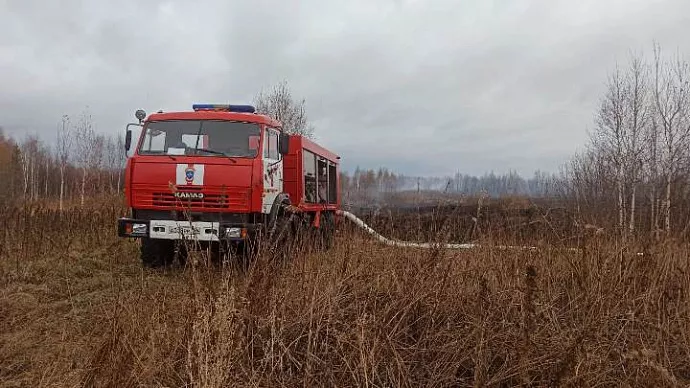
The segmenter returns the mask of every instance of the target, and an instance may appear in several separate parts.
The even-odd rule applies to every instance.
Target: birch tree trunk
[[[81,190],[81,196],[80,203],[81,207],[83,207],[85,202],[85,186],[87,172],[86,174],[86,168],[83,168],[82,171]]]
[[[64,198],[65,178],[65,168],[64,166],[60,166],[60,183],[59,204],[59,210],[62,212],[64,209]]]
[[[671,173],[667,174],[666,184],[665,203],[664,226],[665,231],[668,235],[671,230],[671,211],[670,213],[671,205],[671,193],[672,177]]]
[[[624,201],[623,184],[623,180],[619,169],[617,180],[618,202],[618,211],[619,215],[618,220],[618,225],[621,230],[623,230],[624,224]]]
[[[650,196],[650,231],[653,232],[655,231],[655,221],[656,217],[655,210],[655,203],[656,197],[655,190],[653,187]]]
[[[636,195],[637,185],[633,183],[632,190],[631,188],[630,210],[629,231],[632,233],[630,234],[634,233],[635,229],[635,213],[636,199]]]
[[[46,166],[45,173],[45,178],[44,197],[48,199],[49,193],[49,177],[50,159],[46,157],[46,161],[45,168]]]

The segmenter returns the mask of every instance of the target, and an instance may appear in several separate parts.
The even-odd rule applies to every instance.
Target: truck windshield
[[[223,156],[252,158],[257,157],[260,134],[259,124],[253,123],[213,120],[167,120],[150,122],[146,126],[141,144],[138,151],[140,155],[191,155],[223,157]]]

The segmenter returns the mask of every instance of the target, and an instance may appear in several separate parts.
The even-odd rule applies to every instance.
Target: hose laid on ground
[[[378,241],[390,246],[403,247],[427,248],[431,248],[434,246],[429,243],[419,243],[399,241],[389,239],[384,237],[371,228],[363,221],[352,213],[342,210],[338,210],[335,214],[343,216],[376,238]],[[446,247],[453,249],[470,249],[478,247],[474,244],[445,244]]]
[[[422,243],[418,243],[392,240],[382,236],[370,227],[363,221],[352,213],[342,210],[338,210],[335,214],[343,216],[376,238],[380,242],[390,246],[401,247],[423,248],[424,249],[436,248],[457,249],[471,249],[480,248],[480,245],[468,243],[466,244],[457,244],[448,243],[444,244]],[[505,246],[499,245],[492,248],[507,250],[507,249],[528,250],[539,250],[539,247],[521,246]],[[573,252],[580,252],[582,249],[574,248],[563,248],[566,250]]]

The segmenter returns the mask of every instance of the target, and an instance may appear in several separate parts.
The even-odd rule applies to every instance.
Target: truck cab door
[[[283,159],[279,152],[279,132],[272,128],[266,127],[264,130],[263,155],[262,159],[263,167],[263,178],[262,213],[266,214],[270,213],[273,204],[277,196],[283,192]]]

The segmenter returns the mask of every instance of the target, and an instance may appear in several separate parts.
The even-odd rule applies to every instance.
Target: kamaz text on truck
[[[258,114],[252,105],[194,104],[192,111],[156,113],[147,116],[141,109],[136,113],[139,123],[128,124],[125,146],[129,154],[125,172],[125,195],[130,217],[118,219],[118,236],[141,239],[141,260],[145,265],[154,266],[169,263],[182,246],[181,241],[186,240],[217,248],[229,245],[245,246],[258,243],[260,236],[272,237],[282,224],[293,230],[300,225],[306,225],[329,244],[333,238],[336,211],[340,208],[339,175],[339,156],[302,136],[283,133],[281,123],[263,114]],[[133,142],[131,126],[141,126],[138,141]]]

